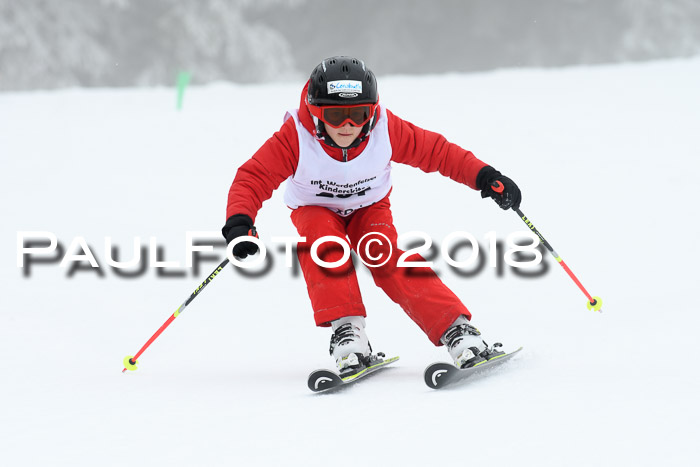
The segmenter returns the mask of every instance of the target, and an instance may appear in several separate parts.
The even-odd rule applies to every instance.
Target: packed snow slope
[[[185,267],[185,234],[189,231],[217,232],[224,222],[227,192],[237,169],[280,125],[286,109],[295,107],[302,83],[259,86],[214,85],[187,90],[182,111],[176,111],[174,89],[74,90],[0,95],[1,280],[0,311],[0,464],[9,466],[216,465],[342,466],[347,465],[494,465],[547,466],[690,465],[698,456],[699,384],[696,337],[700,322],[697,303],[700,220],[696,216],[700,141],[700,58],[642,64],[422,77],[383,77],[380,82],[381,101],[399,116],[445,135],[514,179],[523,190],[523,210],[593,294],[604,298],[604,313],[587,311],[585,297],[551,257],[544,257],[545,273],[530,279],[489,267],[488,232],[500,240],[525,227],[518,217],[448,179],[404,166],[394,166],[393,210],[398,232],[425,231],[437,245],[451,232],[467,231],[478,239],[487,263],[477,274],[461,275],[437,256],[434,267],[470,309],[486,340],[525,350],[491,375],[454,389],[435,392],[424,385],[421,372],[432,361],[448,359],[444,348],[434,348],[411,320],[374,285],[366,267],[358,267],[373,348],[402,358],[392,367],[336,394],[314,395],[306,387],[306,377],[314,368],[331,366],[328,329],[315,328],[304,282],[270,238],[295,234],[280,189],[263,207],[256,224],[273,260],[270,270],[248,278],[229,265],[142,356],[138,371],[121,374],[123,357],[134,354],[219,262],[210,259],[197,271]],[[100,268],[91,268],[85,257],[74,272],[56,262],[32,263],[29,274],[17,265],[18,231],[51,231],[66,251],[76,237],[83,237]],[[151,236],[162,249],[160,260],[181,263],[165,271],[182,277],[161,277],[153,266],[126,279],[107,264],[106,237],[119,248],[121,261],[133,257],[135,236],[147,247]]]

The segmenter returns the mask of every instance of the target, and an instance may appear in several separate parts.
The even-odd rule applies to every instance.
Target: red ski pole
[[[172,322],[176,318],[183,313],[185,309],[198,295],[223,269],[228,263],[230,259],[226,258],[194,291],[185,302],[182,303],[177,309],[168,319],[153,335],[134,356],[126,356],[123,361],[124,367],[122,373],[128,371],[136,371],[138,359],[141,355],[159,336]]]
[[[591,296],[571,270],[543,236],[528,218],[523,213],[520,209],[514,208],[515,211],[525,223],[531,231],[536,234],[543,245],[545,246],[574,282],[584,294],[588,300],[587,306],[589,310],[597,311],[601,312],[602,302],[602,298]]]
[[[584,294],[588,300],[587,306],[589,310],[597,311],[601,312],[602,304],[602,298],[591,296],[571,270],[543,236],[536,228],[533,224],[523,213],[519,208],[513,208],[514,210],[526,224],[530,230],[534,232],[538,237],[541,243],[545,246],[574,282]],[[499,180],[491,184],[492,191],[494,192],[489,195],[497,201],[497,196],[501,194],[504,190],[504,186]]]

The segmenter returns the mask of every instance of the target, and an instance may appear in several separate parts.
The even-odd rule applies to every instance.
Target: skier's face
[[[353,126],[349,122],[339,128],[334,128],[329,125],[326,125],[326,131],[335,143],[342,148],[345,148],[351,145],[359,135],[363,127]]]

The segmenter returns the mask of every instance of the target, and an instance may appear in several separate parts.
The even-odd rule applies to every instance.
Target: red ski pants
[[[321,267],[311,256],[311,245],[321,237],[332,236],[347,240],[352,249],[363,258],[367,250],[371,257],[379,257],[383,253],[388,260],[383,266],[369,268],[374,281],[426,334],[435,345],[440,345],[440,339],[448,327],[462,314],[471,319],[471,314],[455,294],[445,286],[432,269],[425,267],[397,267],[397,260],[404,252],[397,248],[397,233],[393,223],[388,196],[371,206],[360,209],[349,216],[343,217],[324,207],[314,206],[302,206],[292,211],[291,218],[299,233],[307,241],[298,243],[298,257],[314,312],[315,321],[318,326],[328,326],[331,321],[347,316],[367,316],[352,260],[348,259],[343,265],[333,268]],[[317,251],[318,259],[330,263],[343,259],[343,249],[338,243],[330,241],[321,244]],[[363,241],[358,252],[358,243],[364,235],[371,232],[383,234],[391,243],[393,253],[389,256],[387,247],[380,247],[377,243],[371,244],[369,251]],[[407,261],[424,261],[419,254],[408,256]]]

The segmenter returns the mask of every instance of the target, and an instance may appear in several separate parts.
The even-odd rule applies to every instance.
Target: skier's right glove
[[[243,236],[250,236],[258,238],[257,232],[250,217],[244,214],[237,214],[228,218],[227,222],[222,229],[222,233],[228,244],[236,238]],[[259,249],[257,244],[249,241],[245,241],[234,246],[232,252],[234,256],[242,259],[250,255],[257,253]]]

